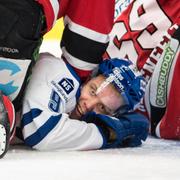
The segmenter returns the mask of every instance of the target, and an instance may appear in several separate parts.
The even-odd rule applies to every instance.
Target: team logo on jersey
[[[4,60],[0,60],[0,75],[2,78],[0,80],[1,81],[0,84],[0,90],[1,90],[8,96],[16,92],[18,88],[18,86],[15,86],[14,83],[13,76],[20,71],[22,70],[15,64],[9,61]]]
[[[61,87],[66,93],[66,94],[70,94],[73,90],[74,88],[74,84],[72,79],[67,78],[63,78],[63,79],[58,82],[58,83]]]

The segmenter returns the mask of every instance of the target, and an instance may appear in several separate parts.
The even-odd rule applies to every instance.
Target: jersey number
[[[134,45],[133,41],[130,39],[123,40],[123,36],[127,34],[128,30],[127,26],[129,26],[130,32],[133,32],[134,34],[138,34],[135,39],[136,43],[142,50],[147,49],[153,49],[159,42],[161,38],[164,33],[164,30],[169,28],[171,26],[171,22],[165,14],[161,9],[156,1],[150,1],[144,0],[142,1],[135,1],[133,4],[131,11],[129,15],[129,24],[127,25],[123,22],[118,21],[115,23],[112,31],[110,43],[108,47],[107,52],[108,53],[110,57],[117,57],[126,58],[130,59],[134,61],[134,64],[137,61],[138,57],[138,50]]]

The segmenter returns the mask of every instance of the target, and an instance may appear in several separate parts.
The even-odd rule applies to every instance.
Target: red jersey
[[[168,29],[170,27],[175,23],[178,23],[179,19],[179,12],[180,4],[179,0],[138,0],[132,2],[128,7],[117,19],[114,25],[111,33],[111,37],[110,44],[105,55],[105,58],[110,57],[116,57],[127,58],[131,60],[137,64],[138,69],[143,69],[143,67],[149,57],[150,54],[160,41],[162,37]],[[154,57],[154,59],[150,60],[150,64],[156,64],[158,58]],[[150,72],[144,72],[145,76]]]
[[[169,82],[163,85],[164,90],[162,88],[157,80],[158,75],[162,70],[158,64],[162,62],[162,56],[171,39],[171,37],[177,29],[180,22],[180,15],[179,11],[180,7],[180,0],[136,0],[129,5],[126,10],[122,12],[116,20],[111,33],[110,43],[104,57],[109,58],[117,57],[130,59],[134,62],[147,80],[151,79],[151,77],[154,71],[153,80],[149,83],[146,94],[146,109],[143,104],[141,105],[139,111],[149,116],[152,126],[152,134],[163,138],[174,139],[180,139],[180,125],[178,122],[180,115],[179,116],[180,108],[180,101],[175,98],[174,97],[178,97],[177,91],[178,93],[177,79],[179,72],[179,56],[177,51],[177,58],[172,58],[175,65],[173,66],[168,66],[170,74],[166,73],[166,81],[161,82]],[[162,95],[165,100],[163,105],[157,103]],[[176,107],[172,107],[175,102]],[[150,92],[147,91],[151,88]],[[177,94],[177,96],[173,95]]]

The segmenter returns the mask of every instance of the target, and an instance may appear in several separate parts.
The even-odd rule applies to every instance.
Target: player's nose
[[[84,103],[85,108],[86,112],[88,112],[93,111],[93,110],[96,106],[98,104],[98,100],[95,98],[91,98],[86,101]]]

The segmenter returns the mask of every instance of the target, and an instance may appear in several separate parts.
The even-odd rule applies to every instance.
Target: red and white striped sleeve
[[[68,62],[73,66],[78,74],[82,78],[80,79],[85,79],[91,72],[100,62],[102,60],[102,56],[105,52],[109,42],[109,35],[113,26],[114,16],[114,11],[115,1],[113,0],[93,1],[95,0],[71,0],[66,8],[64,15],[64,21],[65,27],[64,32],[62,38],[61,44],[63,55]],[[61,3],[64,1],[62,0]]]
[[[61,45],[63,56],[69,64],[73,66],[75,70],[82,79],[86,79],[95,67],[99,64],[102,59],[103,54],[104,54],[109,43],[109,35],[113,26],[115,5],[115,0],[102,0],[104,1],[87,0],[37,0],[43,7],[44,13],[46,17],[47,31],[51,29],[57,19],[64,17],[65,26],[62,38]]]

